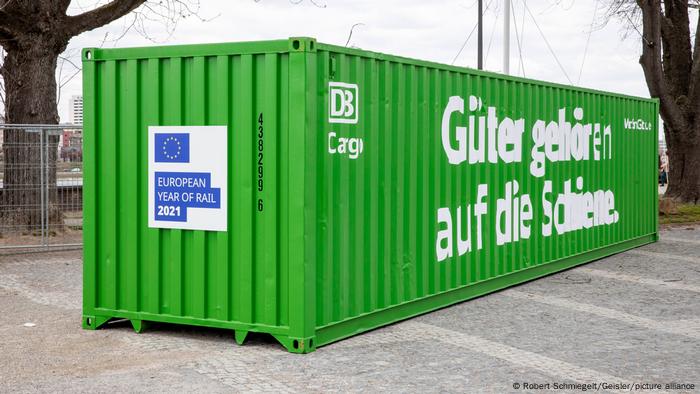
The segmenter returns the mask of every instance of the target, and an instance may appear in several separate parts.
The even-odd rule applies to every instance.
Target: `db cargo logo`
[[[329,82],[329,123],[336,123],[356,124],[358,122],[359,102],[359,90],[357,84],[352,84],[337,82]]]
[[[632,119],[624,118],[624,128],[627,130],[650,131],[652,128],[651,122],[647,122],[642,119]]]

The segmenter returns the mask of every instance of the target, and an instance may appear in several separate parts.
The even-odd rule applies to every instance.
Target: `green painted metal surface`
[[[271,333],[290,351],[303,352],[370,329],[657,240],[657,133],[658,105],[656,101],[512,77],[323,44],[307,37],[276,41],[149,48],[84,49],[85,238],[83,327],[94,330],[112,318],[130,318],[138,332],[151,320],[234,329],[236,341],[242,343],[249,331]],[[147,129],[157,125],[183,126],[222,125],[228,126],[228,232],[148,228],[147,209]],[[261,115],[264,129],[264,190],[258,192],[258,137]]]

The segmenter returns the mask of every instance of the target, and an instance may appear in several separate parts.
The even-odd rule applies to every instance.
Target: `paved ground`
[[[84,391],[229,392],[233,391],[302,392],[338,391],[445,392],[524,392],[523,383],[549,384],[551,390],[555,383],[639,384],[648,383],[665,385],[658,392],[680,392],[664,384],[700,384],[700,227],[663,230],[662,241],[533,282],[330,345],[308,355],[291,355],[266,336],[255,336],[244,346],[235,346],[231,332],[161,325],[144,334],[135,334],[127,322],[94,332],[80,330],[81,264],[79,252],[0,256],[0,392],[17,391]]]

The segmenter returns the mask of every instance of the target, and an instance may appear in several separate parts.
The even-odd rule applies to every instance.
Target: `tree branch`
[[[66,27],[70,36],[74,36],[79,34],[105,25],[127,14],[143,4],[147,0],[112,0],[112,1],[93,10],[77,15],[66,17]]]
[[[644,40],[642,54],[640,61],[651,96],[659,98],[661,104],[660,109],[664,119],[674,131],[681,132],[688,129],[688,124],[674,98],[670,93],[668,87],[663,71],[661,49],[661,18],[663,18],[660,6],[660,0],[637,0],[637,3],[641,9],[643,14],[643,36]]]

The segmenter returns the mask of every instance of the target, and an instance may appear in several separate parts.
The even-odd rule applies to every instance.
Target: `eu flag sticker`
[[[228,227],[227,205],[228,177],[228,125],[187,126],[148,126],[148,227],[153,228],[215,231],[227,231]]]
[[[190,137],[189,133],[155,133],[155,142],[154,146],[155,152],[155,163],[189,163],[190,159]]]

